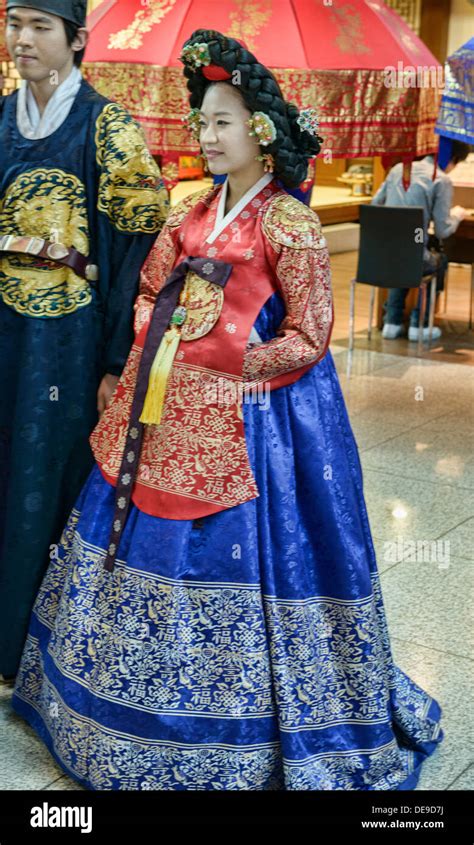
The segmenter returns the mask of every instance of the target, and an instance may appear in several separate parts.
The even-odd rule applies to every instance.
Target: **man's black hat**
[[[85,26],[87,11],[87,0],[7,0],[6,9],[9,11],[16,7],[22,7],[41,11],[58,16],[81,27]]]

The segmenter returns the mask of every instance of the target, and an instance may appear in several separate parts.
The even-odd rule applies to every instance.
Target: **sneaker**
[[[419,328],[414,326],[410,326],[408,332],[408,337],[409,341],[418,341],[419,337]],[[439,327],[433,326],[432,331],[432,340],[436,340],[440,338],[442,334],[442,331]],[[425,327],[423,330],[423,334],[422,336],[424,341],[429,340],[429,328]]]
[[[396,324],[385,323],[383,327],[382,333],[382,337],[386,339],[395,339],[403,335],[403,326]]]

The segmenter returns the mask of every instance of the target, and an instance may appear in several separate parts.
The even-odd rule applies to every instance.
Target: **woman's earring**
[[[275,168],[275,161],[272,154],[266,152],[266,154],[255,156],[255,160],[264,162],[264,171],[267,172],[273,173]]]
[[[200,133],[201,129],[200,122],[200,112],[198,108],[193,108],[187,113],[186,117],[182,118],[192,136],[195,140],[199,142],[200,138]]]
[[[208,173],[210,172],[209,170],[207,156],[202,152],[201,151],[200,156],[201,160],[202,158],[203,164],[204,173]]]

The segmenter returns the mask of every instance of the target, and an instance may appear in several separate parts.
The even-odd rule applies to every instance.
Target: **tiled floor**
[[[347,373],[348,280],[354,266],[355,253],[347,253],[332,260],[336,318],[331,346],[360,453],[364,476],[364,490],[376,550],[395,663],[442,704],[445,739],[424,766],[417,789],[474,789],[474,746],[472,608],[474,553],[473,457],[474,451],[474,374],[472,336],[467,333],[462,351],[450,342],[424,359],[415,359],[413,346],[404,341],[384,342],[376,332],[370,348],[365,335],[368,288],[359,293],[356,345],[350,377]],[[59,769],[34,733],[10,708],[11,689],[0,684],[0,789],[30,789],[67,790],[82,789]],[[450,294],[453,309],[446,320],[461,320],[468,302],[463,268],[457,268]],[[424,554],[412,556],[408,541],[436,543],[437,562],[427,562]],[[386,543],[399,539],[393,550]]]
[[[364,490],[376,550],[395,663],[442,704],[445,739],[432,757],[424,765],[418,789],[474,789],[473,631],[474,545],[473,461],[474,449],[474,374],[471,367],[385,354],[364,349],[357,349],[349,380],[346,375],[347,351],[341,346],[331,346],[360,453],[363,470]],[[408,541],[436,543],[437,561],[427,545],[415,555]],[[386,542],[399,540],[392,553]]]

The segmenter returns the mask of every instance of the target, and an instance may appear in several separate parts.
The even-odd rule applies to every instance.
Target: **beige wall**
[[[102,1],[103,0],[88,0],[88,13],[89,13],[95,9]]]
[[[448,56],[456,50],[469,40],[474,34],[474,4],[468,0],[451,0],[451,12],[449,20],[448,41]]]

